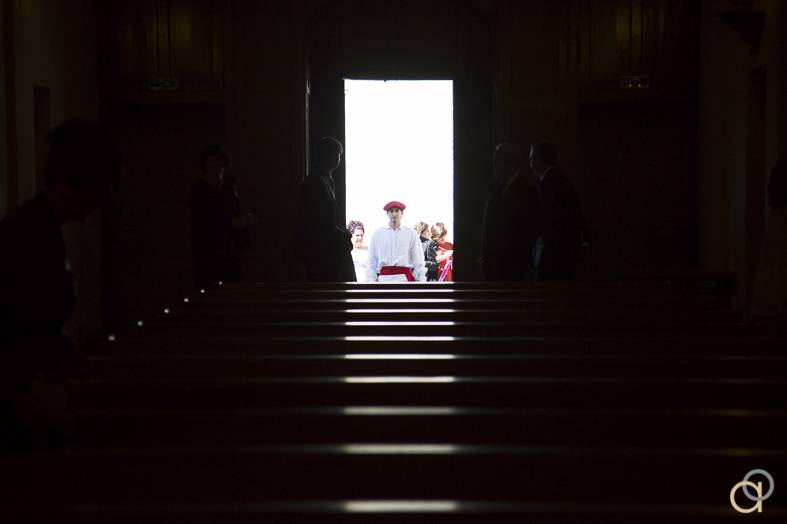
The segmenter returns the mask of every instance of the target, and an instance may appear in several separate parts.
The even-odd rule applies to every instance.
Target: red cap
[[[400,208],[403,212],[404,211],[406,207],[403,203],[396,201],[391,201],[386,204],[383,208],[386,212],[390,209],[396,207]]]

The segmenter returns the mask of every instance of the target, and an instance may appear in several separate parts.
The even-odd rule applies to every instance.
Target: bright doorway
[[[398,200],[408,206],[404,213],[403,226],[412,227],[418,222],[425,222],[431,226],[437,222],[444,223],[448,232],[447,241],[453,242],[454,234],[453,197],[454,163],[453,80],[385,81],[344,79],[345,113],[346,218],[364,223],[367,245],[374,230],[386,224],[387,218],[382,208],[387,201]]]

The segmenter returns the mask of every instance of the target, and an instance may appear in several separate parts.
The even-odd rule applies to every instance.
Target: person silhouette
[[[534,262],[537,281],[573,281],[577,264],[580,257],[580,247],[584,244],[589,244],[589,229],[581,207],[580,199],[570,179],[560,172],[557,166],[557,148],[548,142],[539,142],[531,145],[529,159],[532,171],[538,178],[538,191],[543,217],[543,227],[534,249]]]
[[[245,213],[241,204],[235,179],[226,173],[231,163],[229,155],[225,149],[217,144],[204,149],[200,156],[201,177],[191,188],[191,216],[192,256],[194,264],[194,282],[196,288],[204,288],[218,281],[241,281],[241,251],[252,242],[255,217],[249,213]]]
[[[500,143],[495,149],[493,156],[493,167],[495,176],[492,194],[486,203],[484,214],[481,256],[480,263],[482,274],[487,281],[527,281],[533,279],[532,251],[542,227],[542,214],[535,181],[524,172],[524,161],[521,149],[514,143]]]
[[[351,254],[352,248],[351,237],[340,218],[335,193],[335,183],[332,175],[340,164],[343,151],[342,145],[336,138],[324,137],[316,144],[313,160],[313,168],[303,183],[302,208],[299,229],[301,238],[296,246],[296,258],[302,262],[305,268],[308,282],[356,282],[355,270]]]
[[[0,444],[8,446],[56,446],[63,441],[63,412],[71,403],[66,375],[69,366],[77,356],[73,342],[62,333],[75,305],[75,295],[61,228],[67,222],[81,222],[107,198],[121,174],[121,160],[119,148],[109,133],[102,127],[82,121],[69,121],[53,129],[47,136],[49,147],[45,168],[45,185],[35,196],[0,221],[0,345],[3,349],[0,373]]]

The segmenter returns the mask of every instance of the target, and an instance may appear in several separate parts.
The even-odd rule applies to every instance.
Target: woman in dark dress
[[[241,277],[241,251],[252,241],[251,226],[251,216],[244,212],[239,199],[235,180],[225,174],[230,162],[229,154],[219,146],[210,146],[203,151],[200,160],[202,176],[192,187],[191,195],[192,249],[194,265],[195,287],[204,288],[218,281],[239,281]]]
[[[437,281],[438,276],[437,271],[436,250],[436,246],[432,240],[430,232],[429,225],[423,222],[419,222],[413,227],[418,234],[424,250],[424,258],[426,266],[426,277],[427,281]]]

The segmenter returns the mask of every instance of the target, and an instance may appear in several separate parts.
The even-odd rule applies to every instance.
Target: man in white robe
[[[389,221],[388,225],[377,229],[372,236],[369,248],[367,276],[368,282],[387,282],[426,281],[426,269],[422,245],[414,229],[402,226],[401,221],[405,205],[397,201],[393,201],[386,204],[383,208],[387,213]]]

